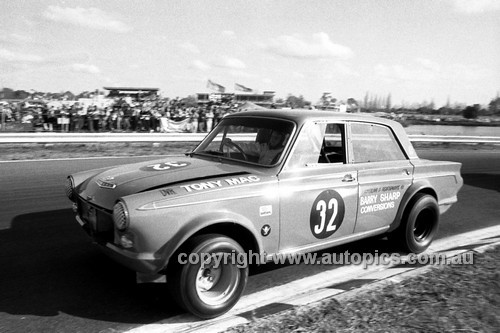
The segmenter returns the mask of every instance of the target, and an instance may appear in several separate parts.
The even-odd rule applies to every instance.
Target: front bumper
[[[94,241],[102,252],[115,261],[128,268],[137,272],[148,274],[154,274],[159,272],[163,268],[164,262],[158,257],[150,253],[138,253],[123,248],[109,241],[105,241],[95,233],[90,225],[82,219],[80,215],[76,214],[76,219],[85,231]]]

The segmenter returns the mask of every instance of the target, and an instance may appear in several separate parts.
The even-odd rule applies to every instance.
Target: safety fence
[[[96,143],[119,142],[141,142],[145,143],[150,142],[199,142],[208,134],[204,133],[61,133],[44,132],[40,133],[0,133],[0,144],[33,143]],[[486,136],[448,136],[426,135],[409,135],[410,141],[415,142],[440,143],[477,143],[500,144],[500,137]],[[245,140],[246,135],[242,134],[240,139]]]

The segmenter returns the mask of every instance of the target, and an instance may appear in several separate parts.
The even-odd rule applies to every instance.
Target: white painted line
[[[491,237],[495,237],[500,235],[500,220],[498,225],[494,226],[476,230],[465,233],[444,238],[434,241],[426,252],[427,253],[437,252],[456,247],[461,246],[469,245],[478,242],[482,239],[486,239]]]
[[[204,333],[221,332],[225,331],[231,327],[243,324],[249,323],[249,320],[242,317],[232,317],[230,319],[213,323],[209,325],[202,325],[198,327],[191,329],[179,331],[177,332],[196,333]],[[165,332],[167,331],[162,331]]]
[[[403,268],[390,268],[386,269],[360,276],[359,278],[368,279],[378,280],[390,278],[390,277],[404,273],[411,270],[416,269],[413,267],[405,267]]]
[[[313,303],[332,296],[347,293],[343,290],[330,288],[325,288],[332,285],[357,279],[381,279],[378,281],[388,283],[392,281],[398,282],[402,275],[418,274],[433,266],[394,268],[387,266],[370,265],[365,269],[362,265],[352,266],[352,265],[323,272],[262,291],[243,296],[233,309],[221,317],[205,321],[201,321],[193,316],[189,315],[181,315],[152,324],[142,326],[128,331],[130,333],[154,333],[178,331],[183,332],[196,332],[197,330],[205,332],[216,332],[218,327],[228,328],[233,321],[237,322],[238,314],[256,309],[272,303],[284,303],[294,305],[301,305]],[[442,252],[455,247],[488,242],[488,238],[500,236],[500,225],[498,225],[445,238],[435,241],[426,253]],[[452,255],[465,252],[466,250],[447,251]]]
[[[290,304],[296,306],[306,305],[314,302],[320,300],[334,296],[346,291],[342,289],[327,288],[325,289],[321,289],[297,296],[294,297],[287,301],[287,304]]]
[[[484,253],[484,252],[489,250],[495,247],[495,243],[492,244],[484,245],[474,249],[475,252],[480,253]],[[496,243],[500,242],[500,240],[495,241],[498,242]]]

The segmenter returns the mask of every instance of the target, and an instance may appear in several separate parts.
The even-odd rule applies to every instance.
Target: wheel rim
[[[425,209],[419,213],[416,219],[413,230],[414,239],[420,243],[425,242],[430,234],[431,234],[434,227],[435,221],[435,214],[433,210],[429,209]]]
[[[224,303],[230,298],[231,298],[238,286],[240,278],[240,272],[237,266],[230,264],[224,265],[220,264],[218,267],[214,267],[214,264],[210,263],[205,265],[198,270],[196,281],[196,292],[201,301],[209,305],[218,305]]]

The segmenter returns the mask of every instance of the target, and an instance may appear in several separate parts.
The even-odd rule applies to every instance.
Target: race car
[[[463,183],[460,173],[461,163],[425,160],[418,157],[402,126],[397,122],[368,115],[302,110],[265,110],[241,112],[224,117],[194,150],[184,155],[163,157],[157,160],[77,173],[68,176],[66,192],[73,205],[77,221],[107,255],[136,272],[143,279],[165,276],[172,296],[182,308],[201,318],[213,318],[230,310],[242,295],[247,281],[249,267],[234,259],[255,254],[264,261],[278,255],[299,254],[316,251],[374,236],[386,237],[406,252],[419,253],[427,249],[436,235],[440,217],[457,199],[457,194]],[[215,260],[223,254],[226,261]]]

